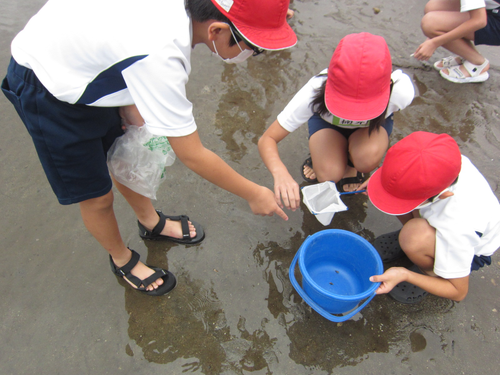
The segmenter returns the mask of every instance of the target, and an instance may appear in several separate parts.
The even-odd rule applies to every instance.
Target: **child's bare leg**
[[[309,147],[313,163],[314,173],[319,182],[330,181],[339,181],[344,174],[347,163],[347,141],[344,136],[335,130],[331,129],[321,129],[312,135],[309,140]],[[308,170],[304,169],[304,172],[310,172],[308,167]]]
[[[348,146],[350,158],[354,166],[354,168],[347,166],[344,174],[342,178],[356,177],[358,171],[362,173],[369,173],[375,169],[379,164],[388,147],[389,139],[387,132],[383,127],[378,130],[374,130],[369,136],[368,128],[359,129],[352,133],[348,140]],[[357,189],[360,184],[347,184],[343,186],[344,191],[353,191]]]
[[[424,14],[435,11],[453,11],[460,12],[460,0],[432,0],[428,1],[424,9]]]
[[[112,190],[104,196],[87,200],[79,203],[83,221],[88,230],[96,239],[110,254],[116,266],[123,267],[131,259],[132,253],[124,244],[119,231],[113,209],[113,197]],[[155,271],[145,266],[143,263],[139,262],[131,271],[132,274],[141,279],[145,279],[154,273]],[[163,284],[163,280],[159,278],[146,289],[152,290]]]
[[[408,220],[402,229],[399,236],[399,240],[401,247],[410,260],[415,264],[423,271],[430,275],[434,275],[433,271],[435,255],[435,240],[436,232],[434,228],[430,226],[426,220],[422,218],[413,218],[415,219]]]
[[[149,198],[143,196],[135,192],[117,181],[113,177],[113,181],[116,187],[125,198],[134,211],[140,223],[150,230],[154,228],[159,221],[159,218]],[[165,226],[161,234],[177,238],[181,238],[183,237],[181,225],[181,221],[176,221],[166,220]],[[190,235],[192,238],[196,237],[196,228],[189,222]]]
[[[467,12],[463,13],[456,11],[433,11],[428,13],[422,18],[421,25],[423,33],[429,38],[433,38],[448,32],[454,29],[471,18]],[[484,63],[485,59],[476,49],[472,42],[474,39],[474,33],[471,34],[459,39],[453,40],[441,46],[475,65],[480,65]],[[467,76],[471,76],[462,65],[459,69]],[[484,72],[489,69],[489,64],[481,71]],[[449,74],[447,69],[442,72]]]
[[[370,135],[368,128],[360,129],[354,132],[348,139],[349,147],[349,154],[354,165],[359,172],[365,173],[369,173],[375,169],[380,163],[384,155],[388,148],[389,142],[389,137],[386,130],[382,127],[377,130],[372,131]]]

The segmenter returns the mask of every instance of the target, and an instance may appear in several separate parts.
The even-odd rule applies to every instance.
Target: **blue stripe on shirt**
[[[139,55],[130,57],[115,64],[99,74],[94,80],[87,85],[87,88],[75,104],[91,104],[103,97],[126,88],[126,84],[122,75],[122,71],[134,63],[147,57],[147,55]]]

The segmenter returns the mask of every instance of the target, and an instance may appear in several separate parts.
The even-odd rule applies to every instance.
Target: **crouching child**
[[[491,256],[500,245],[500,204],[485,178],[466,156],[461,155],[458,145],[449,135],[424,132],[414,132],[390,148],[381,167],[359,189],[367,185],[367,193],[372,203],[381,211],[391,215],[397,215],[403,226],[400,230],[380,236],[373,243],[385,263],[391,262],[405,255],[414,263],[410,268],[391,267],[382,274],[371,276],[370,281],[382,283],[376,294],[388,293],[396,300],[403,303],[419,303],[428,293],[457,301],[463,300],[468,292],[470,272],[491,263]]]

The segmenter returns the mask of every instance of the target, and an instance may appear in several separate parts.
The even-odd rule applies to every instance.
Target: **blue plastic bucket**
[[[367,305],[375,295],[376,290],[380,284],[369,281],[369,276],[383,274],[383,265],[380,256],[370,243],[360,236],[348,231],[336,229],[329,229],[315,233],[306,239],[297,252],[290,266],[289,277],[292,284],[301,297],[317,312],[330,321],[341,322],[349,319]],[[302,288],[298,283],[294,275],[297,259],[302,277]],[[342,316],[336,316],[331,314],[347,314]],[[367,300],[360,304],[365,299]]]

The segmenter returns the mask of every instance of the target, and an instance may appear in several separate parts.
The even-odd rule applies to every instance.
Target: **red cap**
[[[371,177],[368,184],[368,194],[371,201],[379,210],[392,215],[400,215],[410,212],[426,200],[440,193],[453,183],[460,173],[461,167],[461,154],[458,146],[454,139],[447,134],[437,134],[419,131],[411,134],[404,138],[389,149],[385,157],[383,164]]]
[[[337,46],[333,55],[329,66],[325,94],[325,103],[328,110],[337,117],[354,121],[365,121],[373,119],[382,114],[388,105],[389,100],[392,66],[390,52],[383,37],[364,32],[357,34],[351,34],[344,37]]]
[[[288,48],[294,46],[297,41],[297,37],[287,22],[286,18],[289,5],[289,0],[212,0],[213,4],[229,19],[240,33],[252,44],[260,48],[268,50],[279,50]]]

